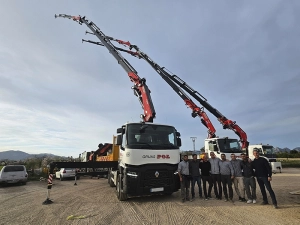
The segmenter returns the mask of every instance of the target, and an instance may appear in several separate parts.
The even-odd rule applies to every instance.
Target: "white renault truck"
[[[205,144],[204,149],[205,147],[205,153],[209,154],[208,155],[209,158],[210,156],[210,152],[214,152],[216,156],[216,157],[221,158],[221,154],[225,154],[227,159],[231,160],[230,159],[230,156],[233,152],[239,158],[241,153],[243,153],[242,148],[241,150],[240,142],[236,139],[226,137],[222,138],[217,137],[215,138],[211,138],[205,139]]]
[[[250,159],[254,159],[253,150],[255,149],[259,151],[260,156],[266,158],[269,162],[271,166],[273,174],[279,171],[281,174],[282,168],[281,162],[277,162],[276,156],[274,151],[274,147],[272,145],[266,144],[257,144],[255,145],[249,145],[248,147],[249,153],[249,157]]]
[[[127,123],[117,130],[117,144],[120,148],[119,153],[118,170],[110,171],[108,176],[111,186],[116,186],[118,199],[122,201],[126,200],[129,196],[138,196],[160,194],[171,194],[179,189],[180,185],[177,170],[178,164],[180,160],[180,152],[179,148],[181,144],[180,134],[173,126],[149,123],[141,122],[143,123]]]

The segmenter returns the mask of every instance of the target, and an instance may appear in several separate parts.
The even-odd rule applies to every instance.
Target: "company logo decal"
[[[159,172],[157,170],[155,173],[155,177],[158,178],[159,176]]]
[[[157,155],[157,159],[170,159],[170,156],[168,155]]]

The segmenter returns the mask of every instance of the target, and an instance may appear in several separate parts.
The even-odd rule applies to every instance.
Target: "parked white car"
[[[60,179],[61,181],[68,178],[75,178],[75,168],[62,168],[58,171],[57,171],[55,175],[56,179]]]
[[[19,183],[26,184],[27,182],[28,175],[26,169],[24,165],[7,165],[2,168],[0,172],[0,184],[17,183]]]

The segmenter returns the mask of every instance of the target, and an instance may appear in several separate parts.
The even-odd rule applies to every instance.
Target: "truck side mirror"
[[[120,134],[121,135],[117,135],[117,138],[116,145],[122,145],[122,135]]]
[[[176,132],[176,136],[179,137],[181,136],[180,132]]]
[[[181,147],[182,143],[181,142],[181,138],[177,138],[177,146],[180,147]]]
[[[117,130],[117,134],[124,134],[124,130],[125,131],[123,127],[122,128],[118,128]]]

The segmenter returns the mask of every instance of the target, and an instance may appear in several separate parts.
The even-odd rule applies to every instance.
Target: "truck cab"
[[[253,150],[256,149],[259,151],[260,156],[267,158],[269,162],[276,162],[276,156],[274,151],[274,147],[270,145],[258,144],[256,145],[250,145],[248,146],[249,152],[249,158],[253,159],[254,158],[253,154]]]
[[[209,158],[210,156],[210,152],[214,152],[216,156],[216,157],[221,158],[221,154],[225,154],[227,159],[231,159],[230,155],[233,153],[236,154],[237,158],[240,158],[240,154],[244,152],[242,150],[240,144],[240,143],[237,139],[227,138],[229,137],[220,138],[216,137],[218,138],[211,138],[205,139],[205,153],[209,154],[208,155]]]
[[[178,164],[180,160],[180,152],[179,148],[181,145],[180,133],[172,126],[142,122],[143,123],[127,123],[117,130],[117,145],[119,145],[119,150],[118,171],[110,171],[109,179],[111,179],[110,184],[114,184],[117,188],[117,196],[120,201],[125,200],[130,196],[137,196],[159,194],[171,194],[179,189],[180,185],[177,170]]]
[[[253,160],[254,159],[253,150],[255,149],[259,151],[260,156],[266,158],[270,164],[273,173],[276,173],[278,170],[281,174],[282,168],[281,162],[277,162],[275,151],[273,146],[268,144],[257,144],[255,145],[250,145],[248,146],[249,154],[249,158]]]

